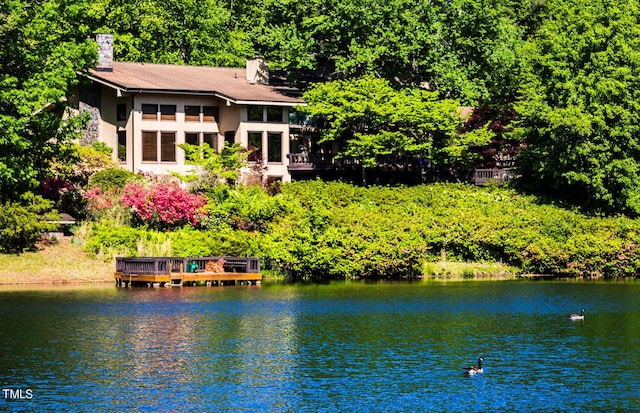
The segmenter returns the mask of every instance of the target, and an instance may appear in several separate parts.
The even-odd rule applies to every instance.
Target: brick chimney
[[[98,60],[96,70],[106,72],[113,72],[113,34],[96,34],[96,41],[98,45]]]
[[[246,80],[250,83],[255,83],[267,85],[269,84],[269,70],[267,62],[263,59],[259,57],[255,57],[246,60]]]

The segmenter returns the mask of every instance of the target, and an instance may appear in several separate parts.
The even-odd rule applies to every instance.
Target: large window
[[[267,110],[267,121],[271,123],[283,123],[283,108],[281,107],[268,107]]]
[[[219,116],[219,112],[218,107],[210,106],[204,106],[203,109],[203,121],[206,122],[216,122]]]
[[[127,119],[127,105],[124,103],[120,104],[116,104],[116,121],[121,122],[125,122]]]
[[[217,134],[211,133],[203,133],[203,143],[204,143],[208,144],[210,148],[217,150],[217,145],[216,138]]]
[[[158,106],[159,105],[153,104],[142,104],[142,119],[153,120],[157,120]]]
[[[262,132],[248,132],[248,143],[249,149],[253,151],[248,158],[251,161],[262,161]]]
[[[176,105],[160,105],[160,108],[161,120],[166,121],[175,121],[176,119]]]
[[[278,163],[282,162],[282,133],[278,132],[279,133],[270,132],[268,134],[267,161],[270,162]]]
[[[122,162],[126,162],[127,143],[127,139],[126,131],[118,131],[117,134],[118,139],[117,156],[119,161]]]
[[[142,131],[142,162],[149,162],[176,162],[175,137],[175,132]]]
[[[190,122],[199,122],[200,120],[200,106],[185,106],[184,113],[185,111],[185,121]]]
[[[160,157],[161,162],[176,162],[176,157],[175,132],[160,132],[160,139],[161,143],[160,148]]]
[[[191,145],[198,145],[200,144],[199,139],[199,133],[185,133],[185,143]]]
[[[235,143],[235,139],[236,131],[225,131],[224,134],[224,144],[227,145],[231,146],[232,145]]]
[[[263,107],[261,106],[251,106],[247,107],[247,117],[248,121],[253,122],[262,122],[264,121],[263,114]]]
[[[142,162],[157,162],[158,157],[157,156],[157,132],[142,131]]]

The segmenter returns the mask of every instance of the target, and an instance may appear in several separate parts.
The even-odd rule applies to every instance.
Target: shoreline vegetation
[[[545,203],[534,197],[521,195],[512,189],[495,187],[481,188],[463,184],[434,184],[411,187],[358,186],[337,182],[307,181],[283,184],[272,194],[259,187],[222,188],[208,195],[207,217],[196,227],[191,225],[165,230],[134,222],[126,218],[127,210],[115,201],[98,216],[73,228],[74,235],[40,246],[38,251],[14,255],[0,255],[0,284],[113,282],[115,256],[177,256],[190,257],[220,255],[259,257],[265,279],[295,281],[418,279],[451,281],[459,280],[568,279],[576,280],[621,279],[637,277],[640,264],[640,220],[623,217],[596,217]]]

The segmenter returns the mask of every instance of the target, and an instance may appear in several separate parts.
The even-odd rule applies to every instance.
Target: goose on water
[[[465,374],[471,376],[477,374],[483,374],[483,370],[482,363],[484,360],[484,358],[479,356],[478,361],[478,365],[477,367],[473,366],[465,368]]]
[[[582,309],[580,314],[572,314],[568,317],[572,320],[584,320],[584,315],[585,311],[586,310]]]

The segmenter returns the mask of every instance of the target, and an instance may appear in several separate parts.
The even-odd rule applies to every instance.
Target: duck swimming
[[[484,357],[479,357],[478,360],[478,366],[476,367],[473,366],[465,368],[465,374],[471,376],[477,374],[483,374],[482,362],[484,361]]]
[[[582,309],[580,314],[572,314],[568,317],[572,320],[584,320],[584,315],[585,311],[586,310]]]

